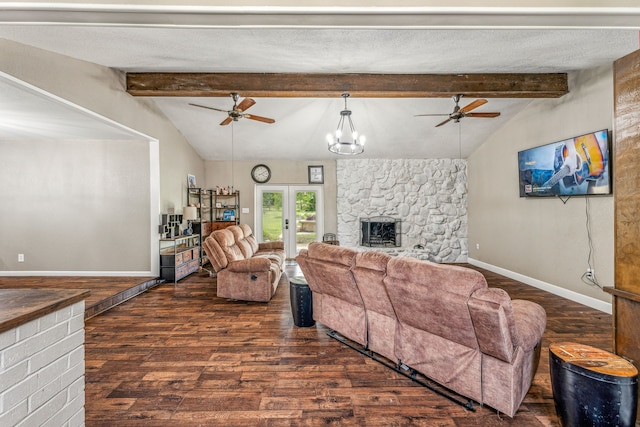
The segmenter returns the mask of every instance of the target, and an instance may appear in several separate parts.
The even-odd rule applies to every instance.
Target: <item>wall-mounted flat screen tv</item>
[[[519,172],[519,183],[520,197],[593,195],[612,194],[611,177],[609,131],[605,129],[553,143],[518,152]]]

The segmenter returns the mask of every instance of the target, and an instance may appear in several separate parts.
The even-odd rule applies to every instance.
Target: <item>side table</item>
[[[312,297],[312,293],[304,276],[295,276],[290,279],[290,301],[294,323],[297,327],[310,327],[315,325],[315,321],[313,320]]]
[[[562,426],[568,427],[579,426],[634,426],[637,414],[638,392],[638,369],[625,359],[612,353],[591,346],[569,342],[550,344],[549,348],[551,381],[556,410]]]

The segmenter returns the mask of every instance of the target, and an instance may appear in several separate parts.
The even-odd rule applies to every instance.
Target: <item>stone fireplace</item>
[[[336,161],[337,185],[337,236],[341,245],[366,250],[372,249],[382,251],[398,256],[408,256],[438,262],[453,263],[466,262],[468,253],[467,240],[467,208],[466,204],[467,186],[466,161],[461,159],[340,159]],[[382,217],[394,219],[394,243],[389,239],[368,244],[363,243],[363,221]],[[370,230],[368,225],[364,231]]]
[[[361,234],[360,245],[370,247],[400,247],[400,236],[401,238],[400,230],[401,220],[390,217],[373,217],[371,218],[364,218],[360,219],[360,226]]]

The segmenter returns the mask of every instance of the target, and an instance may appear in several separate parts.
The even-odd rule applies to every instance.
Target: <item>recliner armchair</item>
[[[250,227],[245,224],[215,231],[203,241],[203,247],[214,270],[217,274],[217,296],[235,300],[269,302],[275,293],[280,279],[283,273],[285,255],[283,242],[272,242],[258,243]]]

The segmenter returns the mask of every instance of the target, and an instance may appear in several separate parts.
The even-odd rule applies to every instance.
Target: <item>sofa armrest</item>
[[[268,271],[270,270],[271,263],[269,259],[262,257],[254,257],[249,259],[233,261],[228,264],[227,269],[231,272],[237,272],[246,273]]]
[[[524,300],[512,300],[512,304],[519,344],[526,351],[533,349],[540,341],[546,326],[546,312],[541,306],[533,302]]]
[[[270,242],[263,242],[258,244],[259,248],[259,250],[272,250],[277,249],[284,250],[284,242],[282,241],[274,241]]]

